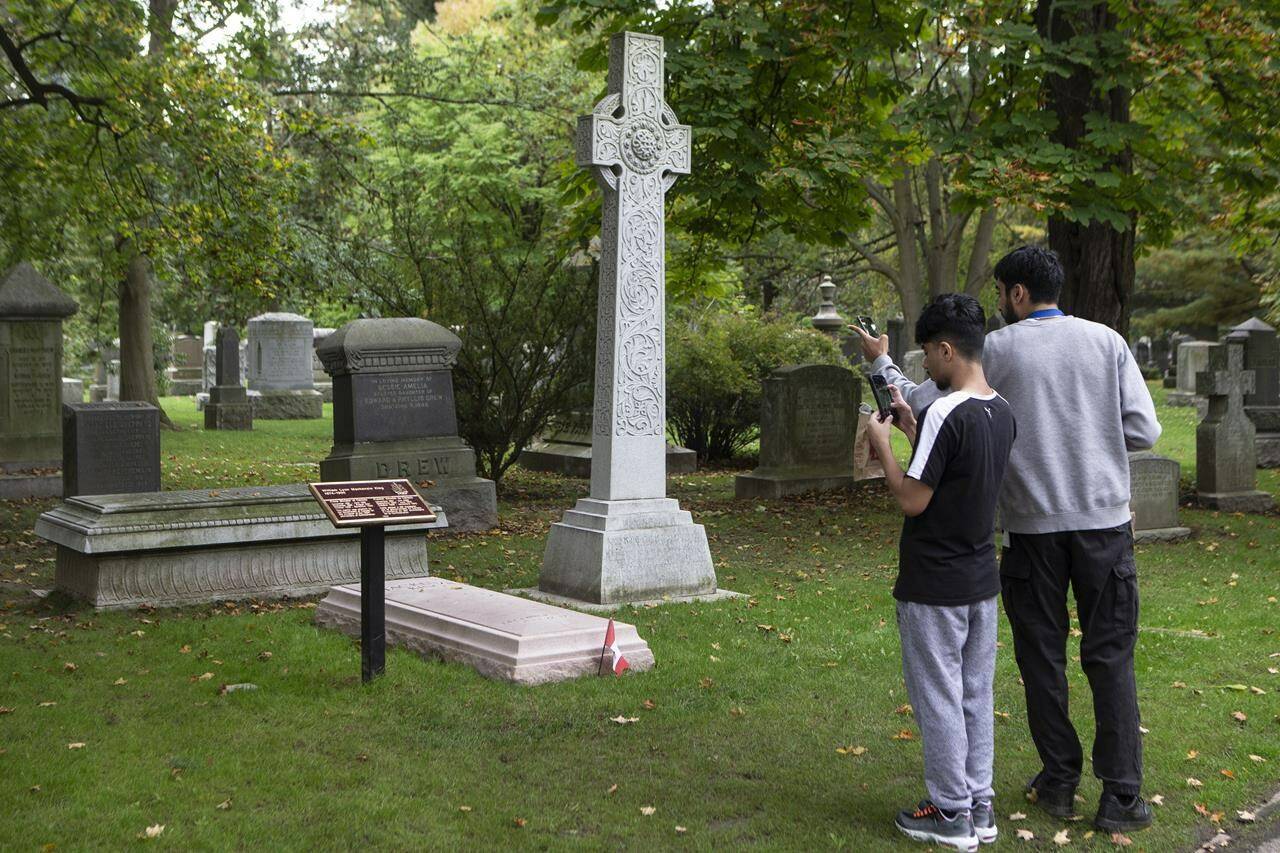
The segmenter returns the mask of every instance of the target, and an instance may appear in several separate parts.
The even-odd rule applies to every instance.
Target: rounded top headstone
[[[21,262],[6,270],[0,277],[0,318],[66,318],[78,312],[78,303],[51,283],[28,262]]]
[[[385,373],[442,370],[452,368],[462,342],[455,333],[433,322],[418,318],[371,318],[352,321],[333,332],[320,342],[315,350],[326,372],[332,375],[363,373]]]
[[[307,318],[297,314],[288,312],[267,312],[252,318],[247,322],[252,323],[303,323],[311,325],[312,321]]]

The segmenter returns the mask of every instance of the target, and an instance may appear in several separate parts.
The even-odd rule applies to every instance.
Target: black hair
[[[1030,245],[1024,245],[1004,255],[994,268],[994,276],[1008,289],[1018,284],[1024,285],[1028,291],[1033,304],[1057,303],[1063,285],[1064,273],[1060,259],[1054,251]]]
[[[981,359],[985,333],[985,314],[977,299],[964,293],[949,293],[937,296],[922,311],[915,325],[915,336],[918,344],[948,342],[952,344],[961,355],[970,360]]]

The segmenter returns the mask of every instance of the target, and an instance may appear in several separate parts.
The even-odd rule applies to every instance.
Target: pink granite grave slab
[[[427,577],[386,581],[386,628],[388,645],[409,649],[423,656],[466,663],[487,677],[524,684],[538,684],[598,673],[608,619],[440,578]],[[360,628],[360,584],[334,586],[317,608],[316,623],[358,637]],[[617,642],[632,671],[652,669],[655,660],[649,647],[631,624],[615,622]],[[606,655],[605,671],[607,675],[610,661]]]

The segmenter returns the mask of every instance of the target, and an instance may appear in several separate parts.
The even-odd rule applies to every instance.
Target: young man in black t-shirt
[[[870,441],[885,469],[886,482],[905,513],[900,543],[899,574],[894,588],[906,687],[922,733],[927,799],[898,815],[895,825],[911,838],[969,851],[997,839],[992,805],[993,731],[992,689],[996,654],[997,598],[1000,586],[994,539],[995,506],[1016,430],[1010,406],[987,384],[982,366],[985,316],[977,300],[963,294],[947,294],[934,299],[921,314],[914,332],[925,353],[925,367],[944,395],[922,410],[918,429],[909,407],[893,387],[895,420],[915,448],[905,475],[890,452],[889,423],[873,418],[868,430]]]

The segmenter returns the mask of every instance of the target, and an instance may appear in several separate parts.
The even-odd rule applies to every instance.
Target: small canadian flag
[[[613,675],[618,676],[629,668],[629,663],[622,654],[616,638],[614,621],[610,618],[607,628],[602,651],[601,665],[600,669],[603,671],[605,653],[611,653]]]

